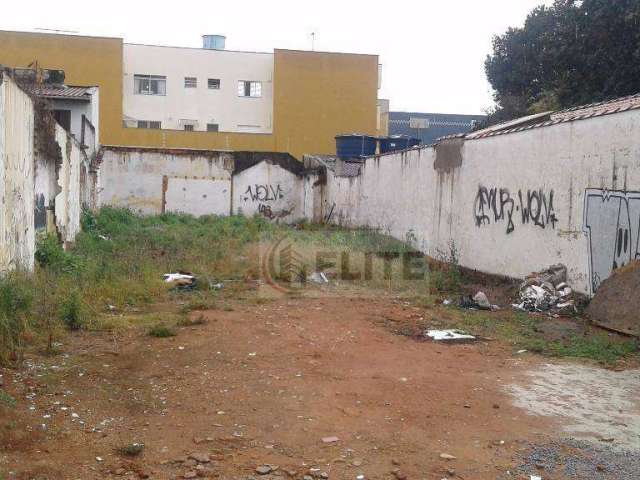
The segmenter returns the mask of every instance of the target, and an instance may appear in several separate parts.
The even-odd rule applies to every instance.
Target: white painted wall
[[[56,165],[54,160],[50,159],[43,155],[36,153],[35,166],[34,188],[35,192],[35,213],[34,211],[36,229],[44,231],[48,228],[47,217],[47,212],[52,211],[55,203],[55,198],[58,192],[58,183],[56,173]]]
[[[196,215],[207,214],[229,214],[231,207],[231,175],[233,164],[231,155],[223,152],[179,151],[144,149],[121,149],[115,150],[106,148],[103,152],[98,177],[98,206],[109,205],[129,208],[142,214],[159,214],[165,211],[179,211]]]
[[[34,115],[33,104],[29,96],[22,91],[8,75],[0,75],[0,274],[18,268],[32,270],[34,266],[35,241],[34,210]]]
[[[415,246],[432,256],[448,251],[451,240],[458,250],[461,265],[489,273],[519,278],[559,261],[567,265],[571,283],[580,292],[591,294],[601,281],[609,275],[615,262],[619,266],[640,255],[640,193],[640,173],[640,110],[625,112],[465,142],[462,148],[462,165],[447,171],[435,169],[436,152],[434,148],[424,148],[366,159],[360,178],[328,177],[323,208],[326,214],[335,202],[332,221],[346,225],[375,227],[400,239],[411,239]],[[545,200],[547,210],[538,218],[537,197]],[[487,199],[496,188],[496,214]],[[622,248],[618,253],[617,232],[622,232]],[[534,214],[523,215],[523,208],[533,207]],[[626,192],[610,194],[605,190],[620,190]],[[480,188],[487,188],[486,193],[479,195]],[[501,188],[504,205],[500,208]],[[549,203],[553,192],[552,211]]]
[[[56,141],[60,145],[62,154],[62,162],[58,175],[58,192],[55,198],[55,212],[56,226],[64,243],[72,243],[81,229],[80,223],[81,219],[82,204],[80,180],[82,164],[86,162],[78,142],[60,126],[56,124]]]
[[[233,132],[272,133],[273,92],[273,54],[202,49],[125,44],[123,48],[124,76],[123,85],[124,93],[123,106],[125,119],[162,121],[162,129],[185,129],[180,123],[181,119],[198,120],[197,130],[206,131],[206,123],[218,123],[220,131]],[[134,74],[167,76],[166,96],[134,94]],[[238,97],[238,80],[262,81],[262,96],[258,98]],[[207,83],[208,78],[220,78],[222,87],[218,90],[209,89]],[[184,88],[184,77],[197,77],[197,88]]]
[[[196,216],[209,215],[217,215],[224,216],[229,215],[230,207],[230,184],[227,178],[196,178],[168,177],[165,194],[165,212],[186,213]]]
[[[260,215],[274,221],[287,222],[303,218],[303,179],[286,169],[267,160],[265,160],[233,176],[233,213],[247,216]]]

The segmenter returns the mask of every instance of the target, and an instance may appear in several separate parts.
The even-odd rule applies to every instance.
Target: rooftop
[[[92,87],[67,86],[65,85],[43,85],[41,86],[37,86],[30,89],[31,93],[37,96],[45,98],[75,100],[86,101],[90,101],[92,92]]]

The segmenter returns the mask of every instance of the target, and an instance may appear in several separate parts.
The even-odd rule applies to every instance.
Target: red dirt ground
[[[202,313],[209,323],[180,329],[176,338],[153,338],[136,329],[116,335],[84,332],[70,336],[64,346],[65,356],[31,358],[32,367],[21,374],[4,371],[4,385],[18,400],[17,408],[2,413],[0,469],[7,479],[183,478],[187,472],[196,472],[195,461],[186,459],[194,451],[211,455],[211,462],[200,467],[200,475],[223,478],[257,477],[256,466],[267,464],[280,466],[274,474],[288,479],[325,473],[332,479],[381,478],[494,480],[512,469],[526,441],[543,441],[553,435],[553,425],[513,407],[501,387],[538,360],[533,357],[515,359],[510,349],[495,342],[445,346],[393,334],[379,324],[385,318],[411,319],[420,315],[420,310],[389,298],[332,298],[284,298],[261,304],[237,303],[232,311],[213,310]],[[144,453],[129,460],[115,450],[131,442],[145,443]],[[323,443],[323,437],[337,436],[338,442]],[[457,457],[453,461],[440,458],[442,452]],[[31,401],[24,396],[36,393]]]

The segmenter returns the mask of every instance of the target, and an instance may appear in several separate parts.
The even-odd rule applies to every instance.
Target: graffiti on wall
[[[592,293],[596,291],[600,285],[615,269],[620,268],[632,261],[640,258],[640,192],[633,192],[611,191],[600,189],[587,189],[585,193],[584,218],[584,229],[588,236],[589,242],[589,264]]]
[[[518,190],[517,194],[512,195],[509,189],[503,188],[490,188],[479,186],[474,205],[474,217],[476,226],[481,227],[487,225],[502,223],[506,224],[506,233],[510,234],[515,230],[517,225],[531,225],[545,229],[549,227],[554,230],[558,220],[553,207],[554,194],[553,190],[546,192],[542,189],[534,190]]]
[[[257,206],[257,213],[267,219],[277,221],[290,215],[294,209],[290,203],[285,200],[281,202],[287,195],[280,184],[272,184],[267,183],[263,184],[257,184],[249,185],[246,190],[241,196],[241,200],[245,202],[250,202]]]
[[[255,184],[248,187],[244,194],[243,201],[248,201],[264,203],[264,202],[275,201],[284,198],[284,193],[279,183],[278,185],[263,184]]]

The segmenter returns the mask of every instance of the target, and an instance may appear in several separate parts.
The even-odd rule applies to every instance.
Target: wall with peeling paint
[[[44,111],[16,84],[8,73],[0,71],[0,275],[15,269],[33,270],[36,244],[36,230],[51,233],[57,233],[65,244],[73,242],[80,228],[82,189],[80,179],[81,167],[88,168],[88,160],[77,141],[56,123],[48,124],[43,119]]]
[[[81,171],[87,168],[87,160],[83,153],[77,140],[73,137],[60,126],[56,125],[55,133],[56,141],[61,146],[62,162],[58,174],[57,184],[58,192],[55,198],[55,223],[62,241],[66,243],[72,243],[81,229],[82,196],[81,191]]]
[[[640,257],[640,194],[640,160],[640,110],[624,112],[463,142],[446,140],[441,145],[368,158],[359,177],[328,177],[323,208],[325,214],[333,207],[332,222],[346,225],[375,227],[400,239],[407,239],[427,254],[438,257],[448,253],[451,245],[455,245],[461,265],[489,273],[518,278],[555,263],[567,264],[571,283],[579,292],[591,294],[613,269]]]
[[[224,152],[122,148],[107,148],[101,154],[99,171],[98,204],[126,207],[142,214],[159,214],[165,212],[181,212],[197,215],[208,214],[228,214],[231,210],[231,178],[233,167],[233,158],[230,153]]]
[[[10,270],[19,269],[31,270],[34,265],[35,242],[34,209],[34,113],[32,100],[8,76],[0,74],[0,273],[5,273]]]
[[[53,221],[55,198],[59,191],[57,177],[55,160],[50,159],[45,155],[36,152],[35,165],[35,176],[34,180],[35,184],[35,203],[34,220],[36,230],[50,232],[51,228],[50,222]]]
[[[178,212],[196,215],[218,215],[243,214],[249,216],[258,214],[274,221],[288,222],[303,217],[303,187],[302,166],[291,157],[277,153],[231,152],[193,150],[119,147],[108,146],[103,148],[99,155],[98,204],[130,208],[140,214],[157,214],[165,212]]]

